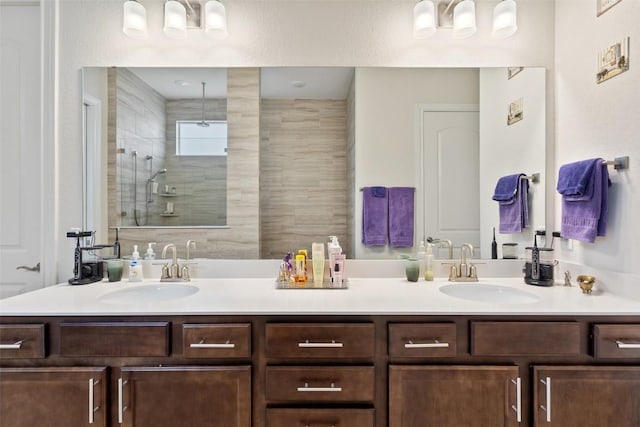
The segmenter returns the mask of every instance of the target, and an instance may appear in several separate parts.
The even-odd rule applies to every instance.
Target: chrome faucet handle
[[[181,277],[183,281],[190,281],[190,275],[189,271],[188,266],[183,264],[183,266],[181,269]]]
[[[457,268],[455,264],[452,264],[450,268],[449,281],[455,281],[459,277],[458,274]]]
[[[162,268],[161,277],[160,281],[161,280],[166,279],[170,279],[169,270],[168,264],[165,263]]]

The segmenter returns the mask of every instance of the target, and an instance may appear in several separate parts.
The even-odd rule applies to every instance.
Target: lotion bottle
[[[420,273],[420,277],[426,273],[426,250],[424,241],[421,241],[420,244],[419,249],[417,253],[417,257],[419,262]]]
[[[139,258],[138,246],[134,244],[134,248],[129,266],[129,282],[139,282],[143,280],[143,270],[142,265]]]
[[[426,281],[433,281],[434,277],[433,268],[433,261],[434,257],[433,252],[433,244],[429,243],[426,250],[425,263],[425,268],[424,277]]]

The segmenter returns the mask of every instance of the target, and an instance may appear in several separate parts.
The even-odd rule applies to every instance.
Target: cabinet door
[[[391,365],[389,369],[389,427],[450,427],[470,426],[497,427],[518,425],[518,418],[522,411],[519,390],[518,368],[513,366],[410,366]]]
[[[176,366],[174,367],[126,367],[121,369],[120,375],[116,380],[117,396],[116,405],[116,421],[124,426],[152,427],[199,426],[222,427],[251,427],[251,366]]]
[[[71,367],[67,368],[0,368],[0,425],[16,427],[48,426],[65,427],[92,426],[106,426],[106,368],[82,367]]]
[[[535,426],[570,426],[593,427],[611,426],[620,427],[640,427],[640,367],[574,366],[535,366],[534,371],[534,416]]]

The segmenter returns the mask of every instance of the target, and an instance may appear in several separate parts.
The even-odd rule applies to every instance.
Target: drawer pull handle
[[[516,380],[511,380],[512,383],[516,385],[516,405],[511,405],[512,409],[516,412],[517,422],[520,423],[521,421],[522,406],[521,395],[521,378],[517,376]]]
[[[621,340],[616,340],[617,347],[620,349],[640,349],[640,343],[633,343],[625,342]]]
[[[433,348],[448,348],[450,343],[446,342],[439,342],[438,340],[434,340],[434,342],[428,343],[413,343],[410,339],[409,342],[404,344],[404,348],[409,349]]]
[[[94,401],[94,387],[100,383],[100,380],[95,381],[92,377],[88,382],[89,387],[88,390],[89,394],[88,415],[89,420],[89,424],[93,424],[95,420],[94,419],[94,414],[100,409],[100,405],[95,406]]]
[[[299,392],[339,392],[343,391],[341,387],[337,387],[336,388],[335,383],[331,383],[330,387],[309,387],[309,383],[305,383],[303,387],[298,387],[297,390]]]
[[[190,344],[190,348],[210,349],[234,349],[235,347],[235,343],[230,343],[229,339],[224,343],[205,343],[203,339],[198,343],[192,343]]]
[[[343,343],[339,342],[334,341],[336,340],[331,340],[331,342],[311,342],[308,340],[304,341],[306,342],[299,342],[298,345],[299,348],[341,348],[343,347]]]
[[[540,405],[540,408],[546,412],[546,420],[549,424],[551,421],[551,379],[550,377],[546,377],[546,379],[540,379],[540,382],[546,386],[546,406],[544,405]]]
[[[21,347],[23,343],[23,340],[20,340],[12,344],[0,344],[0,350],[19,350]]]
[[[128,407],[124,405],[123,398],[123,387],[128,381],[121,378],[118,378],[118,423],[123,424],[124,412]]]

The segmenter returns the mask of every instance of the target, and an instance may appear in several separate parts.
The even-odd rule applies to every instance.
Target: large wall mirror
[[[206,258],[279,258],[286,252],[310,246],[312,241],[326,241],[328,235],[338,235],[342,246],[350,258],[396,258],[399,254],[414,254],[421,239],[451,240],[455,249],[467,241],[475,245],[477,258],[488,258],[493,228],[499,226],[498,205],[491,198],[498,177],[515,173],[540,174],[540,180],[529,187],[530,226],[521,233],[497,235],[498,243],[518,243],[522,252],[532,242],[534,230],[544,228],[545,208],[545,70],[541,68],[457,68],[453,69],[318,67],[272,67],[242,74],[244,69],[87,67],[83,70],[85,143],[85,227],[106,235],[109,229],[118,226],[125,255],[133,244],[143,245],[154,240],[159,245],[197,239],[199,256]],[[362,245],[362,188],[369,186],[411,186],[416,187],[414,248],[371,247]],[[448,138],[471,122],[471,142]],[[234,123],[238,116],[259,118],[250,125]],[[256,218],[249,226],[233,221],[245,215]],[[241,162],[255,154],[256,160],[245,166]],[[447,249],[435,253],[440,258],[448,257]],[[238,207],[245,199],[247,213]],[[228,103],[235,109],[228,114]]]

